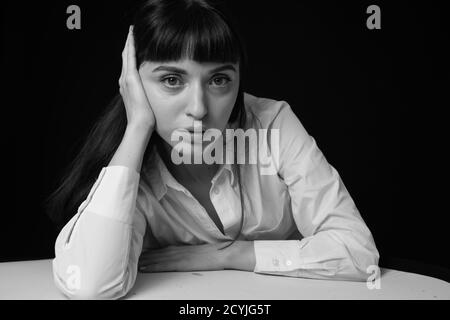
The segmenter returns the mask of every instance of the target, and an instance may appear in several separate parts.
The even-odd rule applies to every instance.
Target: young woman
[[[142,272],[209,270],[233,269],[286,276],[364,281],[368,278],[367,267],[378,264],[379,256],[372,236],[336,170],[328,163],[313,138],[305,130],[287,102],[254,96],[244,91],[246,53],[235,24],[227,10],[218,3],[204,0],[149,0],[138,10],[128,35],[122,55],[122,73],[119,80],[120,92],[95,126],[60,186],[50,198],[49,212],[62,218],[63,226],[56,241],[53,265],[55,283],[63,293],[72,298],[118,298],[127,294],[134,284],[138,270]],[[266,150],[270,164],[268,169],[259,152],[257,163],[249,161],[253,150]],[[215,161],[211,162],[195,155],[211,148]],[[237,138],[243,135],[258,134],[257,149],[254,140]],[[205,139],[210,131],[222,133],[220,139]],[[230,138],[228,132],[239,133]],[[250,145],[240,148],[247,140]]]

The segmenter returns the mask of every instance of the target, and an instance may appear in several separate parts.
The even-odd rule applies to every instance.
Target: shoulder
[[[279,134],[280,149],[285,149],[300,148],[311,145],[312,139],[300,120],[287,101],[260,97],[245,93],[244,98],[247,114],[247,128],[263,129],[267,129],[273,133],[274,128]]]
[[[270,98],[262,97],[258,97],[249,93],[244,93],[244,101],[246,109],[248,121],[248,127],[254,127],[267,128],[273,126],[274,122],[278,122],[283,121],[283,118],[287,115],[292,116],[293,112],[288,102],[283,100],[278,100]]]

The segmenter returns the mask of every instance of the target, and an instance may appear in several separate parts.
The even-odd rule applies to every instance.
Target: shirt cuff
[[[82,210],[86,210],[131,225],[133,221],[133,214],[135,210],[140,177],[139,173],[132,169],[124,166],[110,166],[103,168],[96,182],[93,186],[88,197],[86,207]]]
[[[267,272],[282,272],[297,270],[301,266],[300,249],[301,251],[300,241],[296,240],[255,240],[254,245],[256,261],[254,272],[258,272],[262,273]]]

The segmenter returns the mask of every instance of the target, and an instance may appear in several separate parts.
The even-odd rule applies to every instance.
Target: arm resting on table
[[[138,191],[140,175],[134,170],[124,166],[111,166],[103,168],[96,182],[92,188],[87,198],[80,206],[76,215],[63,228],[57,238],[55,246],[55,257],[53,261],[53,272],[56,285],[68,298],[83,299],[114,299],[124,296],[133,285],[137,274],[137,264],[145,231],[146,223],[140,204],[136,202]]]
[[[283,102],[280,111],[274,121],[273,127],[280,130],[280,159],[278,173],[287,186],[291,201],[292,214],[298,230],[303,236],[303,240],[291,240],[269,241],[257,240],[254,245],[256,261],[255,272],[278,274],[290,276],[325,279],[365,281],[368,277],[367,268],[372,265],[378,265],[379,255],[372,235],[361,216],[354,202],[335,168],[328,163],[313,137],[309,135],[287,103]]]

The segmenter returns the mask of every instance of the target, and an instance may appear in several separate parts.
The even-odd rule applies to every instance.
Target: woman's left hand
[[[254,255],[253,242],[247,241],[237,241],[226,249],[218,250],[228,244],[226,243],[195,245],[171,246],[165,248],[146,251],[141,254],[138,265],[138,271],[143,272],[185,271],[206,271],[230,269],[237,269],[249,271],[253,271],[254,265]]]

